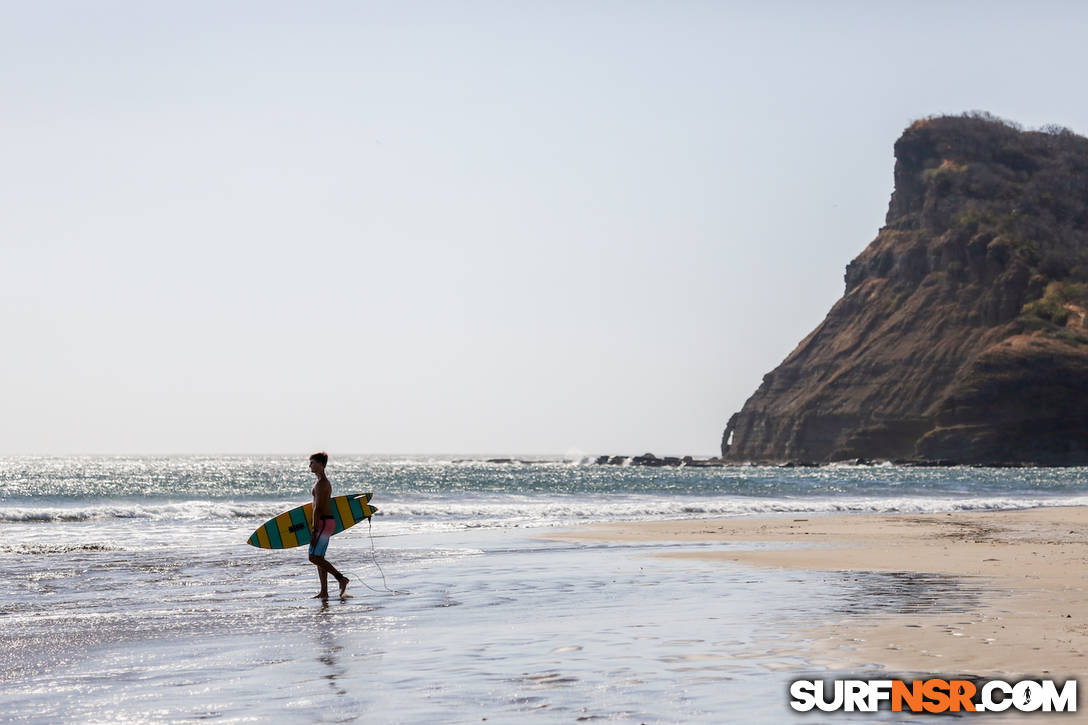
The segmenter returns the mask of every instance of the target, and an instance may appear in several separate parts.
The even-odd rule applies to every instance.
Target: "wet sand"
[[[587,541],[740,542],[780,542],[791,545],[783,549],[690,551],[661,553],[662,557],[710,559],[757,566],[820,571],[902,573],[906,580],[925,583],[928,576],[951,577],[979,593],[969,607],[925,607],[907,613],[850,615],[833,621],[815,622],[807,636],[810,660],[842,671],[878,665],[892,672],[921,672],[991,676],[1031,675],[1063,679],[1088,673],[1088,506],[1012,511],[914,515],[863,515],[799,516],[603,524],[558,533],[556,537]]]

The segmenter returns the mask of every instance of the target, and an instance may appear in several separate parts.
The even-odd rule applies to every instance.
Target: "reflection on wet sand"
[[[347,694],[347,690],[337,681],[346,674],[347,668],[340,661],[340,654],[343,649],[334,632],[336,618],[329,615],[329,603],[326,599],[322,604],[315,623],[315,637],[317,660],[324,666],[325,670],[321,677],[327,680],[330,688],[335,695],[342,696]]]
[[[849,615],[888,614],[920,614],[959,613],[978,610],[982,595],[994,588],[978,580],[937,574],[905,572],[843,572],[843,588],[838,604],[833,608],[833,612]]]

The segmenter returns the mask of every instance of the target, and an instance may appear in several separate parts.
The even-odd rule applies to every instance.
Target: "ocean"
[[[321,722],[431,723],[436,722],[778,722],[791,718],[785,695],[788,681],[826,667],[805,657],[804,628],[849,612],[972,605],[970,585],[933,579],[925,595],[890,576],[763,570],[696,560],[664,560],[652,554],[710,545],[670,542],[600,545],[548,540],[548,531],[593,522],[848,512],[932,512],[1088,504],[1088,468],[916,468],[885,466],[674,468],[599,466],[584,460],[527,459],[528,463],[489,463],[447,456],[333,457],[327,469],[335,494],[372,491],[379,515],[332,539],[327,558],[352,579],[348,599],[314,600],[318,580],[304,549],[266,551],[245,544],[252,530],[269,517],[308,500],[313,479],[304,456],[0,457],[0,720],[16,722],[275,722],[301,717]]]

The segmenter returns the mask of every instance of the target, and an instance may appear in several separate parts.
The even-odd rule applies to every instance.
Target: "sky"
[[[979,109],[1033,127],[1054,123],[1088,134],[1088,96],[1082,93],[1088,5],[1072,2],[338,2],[1,2],[0,7],[0,402],[0,454],[262,454],[327,450],[335,454],[715,455],[727,420],[843,294],[843,268],[877,235],[892,191],[893,143],[919,117]]]

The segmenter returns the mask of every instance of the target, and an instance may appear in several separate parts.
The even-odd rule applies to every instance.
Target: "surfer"
[[[317,481],[312,490],[313,500],[313,516],[311,538],[309,549],[309,561],[318,567],[321,590],[314,598],[328,599],[327,579],[330,572],[339,584],[339,594],[343,598],[350,580],[339,572],[335,567],[324,558],[329,539],[335,530],[335,520],[332,510],[332,486],[325,473],[328,457],[327,453],[319,452],[309,456],[309,468],[317,477]]]

